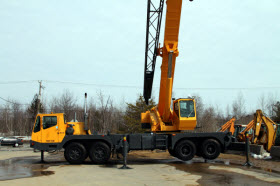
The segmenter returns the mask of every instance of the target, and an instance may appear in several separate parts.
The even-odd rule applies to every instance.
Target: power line
[[[178,90],[242,90],[259,89],[280,89],[280,87],[274,86],[270,86],[272,87],[226,87],[224,88],[220,87],[216,87],[210,88],[212,87],[207,88],[203,88],[193,87],[194,88],[188,87],[189,88],[177,87],[179,88],[174,87],[173,89]],[[119,87],[126,88],[143,88],[142,86],[126,85],[121,85],[97,84],[89,83],[73,82],[48,80],[44,80],[45,82],[54,83],[70,84],[85,85],[95,86],[106,87],[112,87],[121,88]],[[155,88],[159,88],[159,86],[155,86],[157,87],[152,87]]]
[[[1,99],[9,103],[11,103],[17,105],[30,105],[28,104],[22,104],[13,102],[5,99],[1,97],[0,98]]]
[[[43,80],[43,81],[51,83],[56,83],[69,84],[84,85],[96,86],[103,87],[112,87],[121,88],[119,87],[126,88],[141,88],[143,87],[131,85],[114,85],[106,84],[108,85],[104,84],[97,84],[89,83],[73,82],[59,81],[47,80]]]
[[[280,87],[278,86],[266,86],[262,87],[224,87],[226,88],[220,87],[175,87],[172,89],[177,90],[248,90],[267,89],[280,89]],[[51,80],[42,80],[49,83],[72,84],[79,85],[91,86],[102,87],[121,88],[133,88],[142,89],[143,87],[144,86],[126,85],[107,84],[84,83],[82,82],[61,81]],[[16,84],[21,83],[36,82],[39,80],[29,80],[25,81],[12,81],[0,82],[0,84]],[[152,88],[159,88],[159,86],[155,86]]]
[[[3,82],[5,81],[0,82],[0,84],[16,84],[25,83],[34,82],[38,80],[27,80],[25,81],[7,81]]]

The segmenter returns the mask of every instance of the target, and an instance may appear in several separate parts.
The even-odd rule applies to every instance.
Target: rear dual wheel
[[[92,162],[96,164],[103,164],[107,163],[107,162],[110,158],[111,154],[111,150],[109,146],[106,143],[102,142],[95,142],[90,149],[89,154],[89,156]]]
[[[180,142],[175,146],[175,157],[184,161],[187,161],[193,159],[194,155],[195,157],[196,151],[196,147],[194,143],[192,141],[188,140],[184,140]]]
[[[192,141],[188,140],[184,140],[180,142],[176,145],[174,150],[169,150],[169,153],[173,156],[184,161],[192,160],[195,155],[201,156],[205,159],[211,160],[215,159],[220,155],[221,151],[221,146],[219,142],[217,140],[213,139],[207,139],[203,141],[202,145],[198,147],[198,150],[195,145]]]
[[[201,156],[205,159],[211,160],[215,159],[219,156],[221,152],[221,148],[220,144],[217,140],[211,139],[206,139],[202,144],[200,151],[201,151]]]
[[[106,143],[102,142],[96,142],[93,144],[88,153],[87,151],[83,144],[76,142],[72,142],[66,146],[64,153],[65,159],[71,164],[79,164],[83,163],[85,159],[89,156],[92,162],[98,164],[102,164],[106,163],[109,159],[111,155],[111,150],[109,146]]]

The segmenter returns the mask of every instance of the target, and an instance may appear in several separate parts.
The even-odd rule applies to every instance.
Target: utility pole
[[[41,89],[45,87],[42,86],[42,80],[37,82],[39,82],[39,93],[37,101],[37,115],[40,111],[40,107],[41,93]]]
[[[39,82],[39,93],[37,101],[37,114],[39,114],[40,110],[40,104],[41,96],[41,92],[42,88],[44,88],[42,85],[42,80],[37,82]],[[41,150],[41,163],[42,163],[46,162],[44,160],[44,152],[45,151]]]

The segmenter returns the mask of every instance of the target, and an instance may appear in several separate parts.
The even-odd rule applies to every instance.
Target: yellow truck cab
[[[84,129],[84,122],[66,122],[65,118],[65,114],[61,113],[53,113],[49,114],[38,114],[36,118],[32,132],[31,140],[32,140],[34,146],[36,142],[37,142],[41,144],[48,144],[51,146],[55,147],[57,143],[61,143],[63,140],[66,134],[71,135],[83,135],[90,134],[90,130],[86,131]]]

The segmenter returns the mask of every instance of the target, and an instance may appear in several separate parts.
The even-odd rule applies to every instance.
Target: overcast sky
[[[106,95],[110,95],[117,105],[123,101],[132,102],[136,100],[138,94],[142,93],[144,69],[147,0],[99,1],[91,0],[85,1],[63,0],[57,1],[23,0],[0,0],[0,82],[38,80],[46,80],[95,84],[104,86],[68,84],[64,83],[44,82],[43,96],[47,99],[60,94],[66,89],[72,91],[79,100],[83,99],[84,92],[88,92],[89,96],[95,96],[100,89]],[[224,108],[236,98],[238,93],[242,93],[246,101],[246,107],[248,111],[256,109],[261,95],[268,97],[274,96],[280,101],[279,93],[280,89],[279,81],[280,63],[279,45],[280,41],[280,1],[272,0],[259,1],[253,0],[245,0],[241,1],[231,0],[224,1],[220,0],[196,0],[192,2],[184,0],[182,8],[181,23],[179,38],[179,50],[180,54],[177,61],[174,84],[175,97],[187,97],[188,95],[199,94],[207,104]],[[0,97],[17,100],[22,103],[29,103],[38,91],[38,83],[35,81],[17,84],[0,84]],[[158,56],[153,93],[157,101],[161,58]],[[163,31],[159,42],[163,43]],[[0,99],[0,105],[6,103]],[[116,85],[112,87],[106,85]]]

